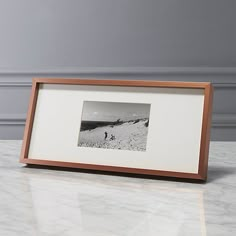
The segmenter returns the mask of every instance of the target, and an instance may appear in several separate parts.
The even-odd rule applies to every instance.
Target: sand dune
[[[105,148],[110,149],[132,150],[135,151],[146,151],[146,146],[148,129],[145,125],[148,119],[144,119],[135,123],[134,121],[126,122],[122,124],[112,126],[110,125],[103,127],[99,127],[91,130],[81,131],[79,135],[79,142],[78,146],[83,147]],[[108,136],[106,140],[104,140],[104,132],[108,132]],[[110,140],[111,134],[115,136],[115,140]]]

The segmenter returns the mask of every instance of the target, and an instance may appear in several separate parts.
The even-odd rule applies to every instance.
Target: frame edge
[[[22,149],[21,148],[20,161],[21,163],[25,163],[24,160],[27,159],[28,159],[28,153],[29,149],[30,141],[32,130],[34,118],[36,107],[37,99],[39,88],[39,84],[36,79],[33,79],[32,82],[32,86],[30,98],[27,115],[25,126],[23,138]]]
[[[205,89],[204,96],[204,103],[203,112],[202,127],[201,142],[200,149],[199,168],[199,169],[198,173],[202,180],[207,180],[208,164],[209,154],[211,126],[212,118],[213,98],[213,87],[211,83],[208,83],[208,84]]]

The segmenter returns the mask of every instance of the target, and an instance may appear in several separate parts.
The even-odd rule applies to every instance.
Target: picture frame
[[[114,173],[126,173],[135,175],[162,176],[206,181],[207,177],[213,94],[213,88],[210,82],[193,82],[126,80],[73,79],[51,78],[34,78],[32,84],[32,88],[21,153],[20,162],[27,164],[74,168],[109,172]]]

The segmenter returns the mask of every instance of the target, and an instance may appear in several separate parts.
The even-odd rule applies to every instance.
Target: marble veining
[[[204,235],[221,236],[236,235],[236,142],[212,142],[210,148],[209,170],[207,183],[203,184],[176,182],[162,179],[158,180],[124,177],[120,176],[101,175],[68,171],[33,168],[29,168],[18,162],[21,145],[21,141],[0,141],[0,236],[13,236],[17,235],[32,236],[66,235],[97,236],[170,236],[174,235],[183,236],[195,236]]]

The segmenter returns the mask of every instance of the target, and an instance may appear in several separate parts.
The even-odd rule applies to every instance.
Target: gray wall
[[[0,139],[18,139],[22,138],[30,91],[32,77],[90,77],[103,78],[169,80],[204,81],[212,81],[215,89],[213,122],[212,129],[212,140],[236,140],[236,0],[119,0],[66,0],[35,1],[29,0],[0,0]]]

